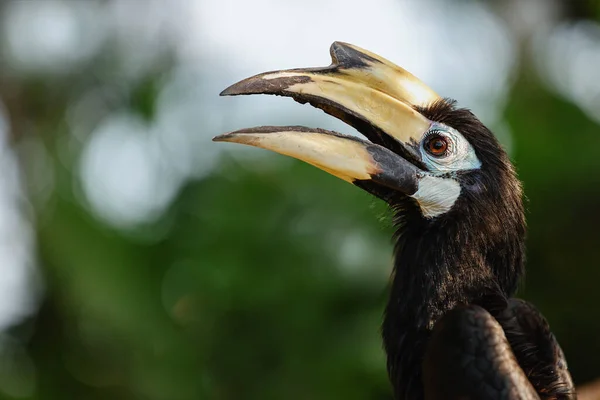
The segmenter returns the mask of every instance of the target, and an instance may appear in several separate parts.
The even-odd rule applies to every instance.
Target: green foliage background
[[[128,230],[113,229],[91,214],[80,200],[76,171],[78,148],[66,157],[61,152],[68,134],[64,113],[73,97],[97,83],[93,76],[109,74],[113,57],[107,51],[68,77],[20,76],[0,72],[0,95],[9,110],[15,147],[34,132],[49,153],[56,184],[47,200],[39,203],[32,197],[39,262],[45,286],[40,312],[7,333],[21,342],[35,368],[35,389],[27,399],[390,399],[379,329],[390,269],[392,229],[385,206],[355,188],[300,162],[268,160],[281,168],[263,168],[243,159],[223,156],[213,174],[187,183],[164,215],[150,225]],[[528,276],[519,296],[535,303],[549,320],[567,356],[578,384],[600,376],[600,272],[597,253],[600,236],[600,128],[576,107],[548,91],[527,63],[522,63],[504,115],[513,133],[513,155],[528,198]],[[125,106],[151,122],[162,77],[173,67],[168,58],[143,80],[126,88]],[[36,160],[25,150],[19,154],[27,179],[34,179],[27,168]],[[8,375],[11,384],[19,385],[18,375]],[[205,134],[206,146],[218,146]],[[108,78],[101,85],[120,85]],[[345,258],[348,248],[359,249]]]

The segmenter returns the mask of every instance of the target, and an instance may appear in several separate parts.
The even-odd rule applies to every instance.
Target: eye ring
[[[424,148],[426,152],[435,157],[442,157],[448,154],[450,147],[450,140],[445,136],[438,133],[433,133],[427,137],[424,143]]]

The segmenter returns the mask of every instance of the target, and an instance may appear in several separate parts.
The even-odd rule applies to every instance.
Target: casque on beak
[[[385,59],[358,47],[340,42],[334,42],[331,47],[332,64],[328,67],[296,69],[263,73],[241,81],[224,90],[221,95],[271,94],[290,97],[301,103],[308,103],[343,121],[352,126],[370,140],[366,141],[329,131],[299,127],[278,127],[268,126],[240,130],[215,137],[214,141],[236,142],[264,148],[302,160],[344,180],[356,184],[368,181],[399,191],[409,196],[418,191],[420,179],[425,175],[419,168],[421,157],[418,146],[433,123],[417,111],[415,107],[426,107],[441,98],[413,75]]]

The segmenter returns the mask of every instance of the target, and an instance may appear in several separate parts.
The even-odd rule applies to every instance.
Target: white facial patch
[[[429,175],[425,175],[419,182],[418,189],[411,197],[417,201],[425,218],[433,218],[449,211],[453,206],[460,195],[461,189],[459,182],[450,178],[443,178]]]

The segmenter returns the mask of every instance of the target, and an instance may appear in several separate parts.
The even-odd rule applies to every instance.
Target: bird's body
[[[369,142],[327,131],[297,127],[263,127],[244,130],[221,136],[217,140],[239,142],[266,148],[301,159],[354,184],[387,202],[394,212],[394,223],[397,228],[393,277],[382,329],[390,379],[396,400],[448,399],[575,399],[575,393],[562,352],[543,317],[529,304],[512,298],[524,271],[525,223],[521,186],[508,157],[491,132],[469,110],[457,108],[454,102],[440,97],[410,74],[386,60],[352,45],[335,42],[332,48],[333,65],[327,68],[280,71],[258,75],[232,86],[223,93],[228,95],[263,93],[289,96],[300,102],[307,102],[355,127],[368,138]]]

